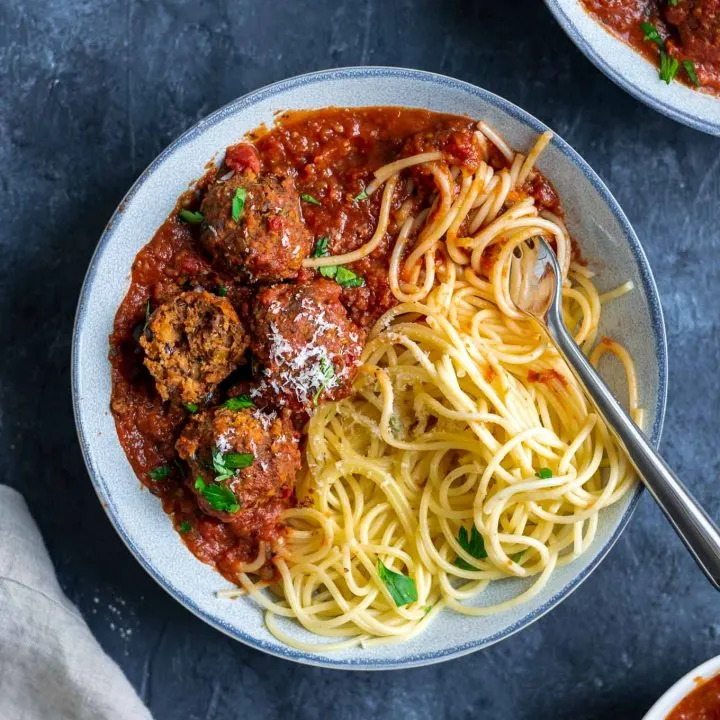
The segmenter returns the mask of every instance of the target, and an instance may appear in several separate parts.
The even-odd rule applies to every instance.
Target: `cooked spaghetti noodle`
[[[554,245],[563,272],[563,312],[576,340],[596,363],[604,352],[615,353],[627,374],[631,413],[642,424],[633,361],[623,347],[604,338],[596,345],[602,304],[632,289],[631,283],[599,296],[588,268],[573,261],[570,237],[560,217],[544,210],[521,188],[552,135],[544,133],[526,156],[513,151],[493,129],[480,122],[474,138],[486,154],[491,145],[508,160],[499,171],[485,161],[472,173],[441,152],[420,153],[380,167],[365,192],[383,192],[376,230],[367,243],[344,255],[306,259],[305,266],[318,268],[358,261],[374,252],[387,233],[391,233],[389,284],[398,304],[383,315],[371,329],[352,397],[320,407],[307,427],[306,471],[297,488],[298,506],[285,512],[287,534],[275,547],[273,561],[281,579],[268,592],[252,573],[263,561],[247,564],[237,578],[243,589],[222,592],[227,598],[246,591],[266,609],[269,631],[291,646],[318,651],[406,640],[422,630],[444,608],[468,615],[486,615],[513,607],[542,591],[554,569],[584,554],[594,539],[601,510],[621,499],[635,484],[633,470],[551,343],[537,325],[516,310],[509,293],[508,269],[519,248],[533,237],[543,236]],[[436,188],[426,207],[393,203],[397,190],[414,182],[406,169],[422,167]],[[482,603],[482,590],[502,578],[528,578],[522,592],[495,606]],[[304,642],[286,631],[278,617],[292,618],[326,640]]]

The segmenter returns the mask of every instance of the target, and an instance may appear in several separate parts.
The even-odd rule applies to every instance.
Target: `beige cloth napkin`
[[[12,720],[151,720],[150,714],[116,664],[104,653],[75,607],[65,597],[59,585],[41,536],[21,495],[9,488],[0,485],[0,719]]]

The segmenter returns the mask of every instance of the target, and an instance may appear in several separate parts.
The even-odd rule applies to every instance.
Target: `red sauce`
[[[547,369],[549,370],[538,371],[530,370],[527,377],[528,382],[550,384],[556,381],[566,387],[567,381],[563,375],[554,369]]]
[[[230,147],[223,169],[211,167],[195,188],[180,198],[174,211],[134,259],[130,288],[118,310],[110,340],[113,391],[111,405],[120,442],[139,480],[158,497],[191,551],[201,560],[213,565],[232,581],[232,565],[256,558],[258,537],[276,539],[283,531],[276,521],[280,511],[296,502],[294,493],[275,496],[264,512],[255,512],[253,534],[235,534],[232,525],[203,512],[191,490],[185,486],[186,467],[178,458],[175,445],[189,414],[184,408],[163,402],[147,369],[137,340],[145,322],[148,303],[152,309],[192,287],[226,295],[242,320],[250,316],[254,290],[212,266],[199,241],[200,226],[184,223],[176,217],[180,208],[198,210],[209,184],[228,167],[293,176],[299,193],[314,197],[320,204],[302,201],[303,220],[315,240],[328,235],[330,255],[354,250],[368,241],[376,228],[381,192],[366,199],[356,200],[380,166],[412,152],[418,141],[424,150],[443,149],[469,168],[479,162],[468,139],[475,128],[476,120],[412,109],[394,108],[331,109],[287,113],[279,117],[273,129],[260,128],[252,134],[256,152],[247,145]],[[399,230],[392,225],[376,252],[349,267],[365,280],[365,287],[345,288],[340,298],[352,320],[365,328],[395,303],[386,279],[392,238]],[[545,179],[536,174],[523,191],[560,213],[556,192]],[[252,368],[248,364],[219,386],[212,401],[222,403],[231,387],[251,378]],[[432,185],[417,184],[413,202],[425,204]],[[167,477],[153,481],[147,473],[162,465],[171,468]],[[302,270],[296,282],[304,284],[319,276],[315,271]],[[400,183],[393,202],[396,211],[406,199]],[[499,168],[505,161],[494,152],[488,160]]]
[[[720,720],[720,674],[708,680],[703,682],[677,705],[667,717],[667,720]]]
[[[659,65],[660,49],[656,43],[644,40],[645,32],[641,27],[642,23],[653,23],[664,42],[668,53],[681,63],[675,79],[695,88],[682,64],[684,60],[693,63],[701,89],[712,94],[720,94],[720,0],[679,0],[673,7],[665,0],[581,0],[588,12],[606,27],[655,65]]]

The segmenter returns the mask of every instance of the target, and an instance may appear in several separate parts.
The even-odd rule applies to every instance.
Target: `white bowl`
[[[404,105],[483,118],[500,131],[513,146],[526,150],[547,126],[510,103],[470,84],[420,71],[385,68],[352,68],[315,73],[287,80],[249,94],[204,119],[168,147],[139,178],[109,222],[91,262],[80,297],[72,347],[73,400],[80,441],[90,476],[111,522],[141,564],[174,597],[213,626],[254,647],[292,660],[332,667],[383,669],[423,665],[472,652],[517,632],[558,604],[590,574],[620,535],[639,497],[639,489],[602,513],[596,539],[586,555],[555,571],[544,590],[524,605],[491,617],[473,618],[445,611],[422,635],[404,644],[326,654],[301,653],[280,643],[265,629],[261,609],[246,599],[231,601],[215,598],[215,591],[228,585],[224,579],[189,553],[153,495],[142,490],[118,441],[109,405],[111,388],[107,346],[114,315],[127,289],[132,259],[174,207],[177,197],[204,172],[206,162],[261,123],[271,124],[277,110],[343,106]],[[606,290],[630,279],[637,289],[605,309],[601,331],[625,343],[635,358],[640,380],[641,400],[648,413],[647,430],[654,444],[659,442],[665,406],[667,370],[664,325],[656,288],[644,253],[624,214],[600,179],[564,141],[556,136],[540,158],[539,167],[560,192],[571,233],[582,240],[583,255],[595,262],[600,287]],[[494,584],[478,602],[496,602],[523,587],[523,580],[509,580]],[[606,378],[624,396],[621,372],[616,367]],[[303,629],[291,624],[290,630],[305,637]]]
[[[611,33],[588,13],[580,0],[545,0],[548,7],[570,38],[592,63],[613,81],[632,95],[655,110],[693,128],[715,135],[720,135],[720,98],[693,89],[679,82],[667,84],[658,78],[658,69],[635,50]]]
[[[708,680],[720,673],[720,656],[716,656],[702,664],[686,674],[661,696],[644,717],[643,720],[666,720],[667,716],[676,706],[682,700],[694,690],[704,681]]]

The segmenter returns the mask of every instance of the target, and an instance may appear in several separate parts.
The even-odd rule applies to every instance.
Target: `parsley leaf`
[[[244,209],[245,203],[247,196],[247,190],[244,188],[237,188],[232,201],[232,218],[235,222],[239,221]]]
[[[231,513],[236,513],[240,508],[237,498],[229,488],[223,485],[215,484],[206,484],[202,477],[198,476],[195,481],[194,487],[200,492],[214,509]]]
[[[192,414],[196,413],[198,410],[198,405],[194,403],[183,403],[183,407],[189,412]]]
[[[655,26],[648,22],[644,22],[639,25],[645,34],[643,38],[644,42],[654,42],[663,52],[665,49],[665,44]]]
[[[164,479],[168,477],[171,469],[167,466],[159,466],[152,470],[147,473],[151,480],[155,482]]]
[[[229,469],[243,469],[252,465],[254,461],[254,453],[228,453],[223,456],[225,467]]]
[[[179,527],[179,531],[181,534],[185,534],[188,532],[192,529],[192,525],[187,521],[183,521],[180,525]]]
[[[674,57],[668,54],[665,43],[657,29],[652,23],[644,22],[639,25],[645,34],[642,40],[655,43],[659,49],[659,78],[669,84],[674,80],[679,69],[679,61]],[[693,83],[698,84],[694,66],[691,61],[683,61],[683,65],[689,77]]]
[[[329,237],[326,235],[320,237],[317,241],[314,249],[311,255],[312,258],[319,257],[323,257],[329,255],[328,243],[329,245]]]
[[[362,201],[369,199],[369,195],[367,193],[365,189],[363,189],[358,195],[353,198],[353,202],[357,202]]]
[[[334,279],[337,283],[343,287],[360,287],[365,285],[364,279],[344,266],[326,266],[318,268],[321,275],[329,279]]]
[[[234,475],[234,472],[230,469],[226,467],[223,455],[219,450],[213,448],[212,453],[212,465],[216,475],[215,481],[219,483],[227,480]]]
[[[324,357],[320,361],[320,370],[323,376],[323,380],[319,388],[313,396],[313,404],[316,405],[321,394],[327,387],[328,384],[332,381],[335,376],[335,370],[333,364]]]
[[[378,575],[387,588],[395,603],[399,607],[418,600],[418,596],[415,581],[411,578],[403,574],[392,571],[385,566],[381,559],[378,558],[377,565]]]
[[[677,6],[679,0],[668,0],[668,4],[671,6]]]
[[[307,194],[301,194],[301,199],[305,202],[316,205],[320,206],[321,204],[316,198],[311,195]]]
[[[231,453],[223,454],[215,448],[212,451],[212,464],[216,474],[216,482],[221,483],[234,476],[234,470],[246,468],[253,464],[254,456],[252,453]]]
[[[334,278],[337,283],[343,287],[359,287],[364,286],[365,282],[364,279],[352,271],[343,266],[338,266],[337,271]]]
[[[518,563],[522,557],[525,551],[521,551],[517,553],[514,553],[516,554],[510,556],[510,558],[513,562]]]
[[[222,285],[219,285],[217,289],[217,295],[221,297],[226,297],[228,291],[226,286]]]
[[[661,50],[660,55],[660,62],[659,77],[669,85],[674,79],[679,69],[679,63],[676,57],[669,56],[666,52]]]
[[[458,533],[458,541],[460,545],[468,554],[477,559],[483,559],[488,557],[484,544],[484,539],[477,529],[474,523],[473,523],[469,538],[465,527],[461,526]],[[477,571],[479,569],[466,561],[458,555],[453,563],[458,567],[465,570]]]
[[[691,60],[683,60],[682,64],[688,76],[692,83],[696,86],[700,86],[701,84],[698,78],[694,64]]]
[[[328,279],[333,279],[342,287],[360,287],[366,285],[363,278],[347,268],[341,265],[331,265],[317,268],[321,275]],[[312,253],[311,257],[324,257],[329,255],[328,243],[330,239],[326,235],[319,238]]]
[[[203,222],[204,218],[202,213],[184,209],[179,212],[178,217],[185,222],[189,224],[199,224]]]
[[[238,411],[242,409],[255,408],[255,405],[245,393],[238,396],[230,398],[223,403],[223,406],[228,409],[234,411]]]
[[[552,470],[546,467],[538,470],[536,477],[543,479],[549,479],[553,477]]]

